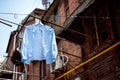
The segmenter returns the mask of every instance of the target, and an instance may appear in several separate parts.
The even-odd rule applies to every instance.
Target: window
[[[90,16],[90,18],[86,18],[84,23],[87,28],[88,26],[89,31],[88,29],[89,33],[87,34],[91,37],[89,38],[90,40],[91,48],[96,48],[100,46],[101,44],[106,42],[109,38],[109,28],[108,30],[109,26],[108,22],[109,24],[109,19],[104,18],[107,16],[109,16],[106,11],[107,9],[104,7],[106,6],[98,8],[98,10],[94,10],[96,11],[94,13],[93,10],[90,9],[86,14],[86,16]]]
[[[96,48],[100,47],[100,45],[101,45],[106,42],[107,42],[107,41],[109,38],[108,34],[109,36],[109,31],[108,27],[109,27],[108,23],[108,19],[102,18],[105,17],[107,15],[105,9],[101,8],[99,10],[94,13],[93,14],[93,18],[87,20],[89,20],[87,23],[89,27],[89,32],[90,30],[89,34],[90,32],[90,45],[91,43],[90,47],[92,48],[92,50],[98,49]]]

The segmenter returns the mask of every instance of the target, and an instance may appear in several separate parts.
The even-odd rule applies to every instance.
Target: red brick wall
[[[59,9],[60,19],[60,25],[63,26],[63,24],[66,18],[65,12],[65,8],[64,5],[65,7],[63,0],[62,3]]]
[[[66,15],[65,8],[66,4],[65,6],[64,1],[62,1],[62,2],[59,9],[60,17],[60,24],[62,27],[66,19]],[[80,0],[68,0],[69,11],[71,15],[78,6],[79,6],[80,2]]]
[[[11,60],[11,58],[13,54],[14,50],[13,51],[14,41],[14,34],[15,36],[14,32],[12,32],[10,38],[11,40],[9,41],[11,41],[9,46],[8,44],[9,47],[8,52],[8,56],[7,58],[6,56],[7,60],[6,64],[11,64],[9,65],[13,66],[13,64]],[[12,70],[12,69],[11,68],[11,70]]]
[[[65,70],[67,71],[71,69],[81,63],[82,56],[81,47],[80,45],[72,43],[72,42],[61,40],[58,44],[58,49],[63,48],[64,53],[63,51],[64,55],[67,55],[69,57],[68,64],[64,67],[68,68]],[[77,73],[75,72],[74,72],[70,75]],[[66,52],[66,53],[65,54],[65,52]],[[71,54],[73,55],[70,55]],[[73,56],[74,55],[76,56]],[[76,57],[77,56],[79,57]],[[71,76],[71,77],[72,77],[73,76]]]
[[[80,3],[79,4],[80,0],[69,0],[69,8],[70,14],[74,12],[74,10],[78,7]]]
[[[28,76],[28,80],[40,80],[40,61],[32,61],[31,64],[30,64],[27,66],[28,74],[31,74]],[[32,75],[33,74],[35,75]]]

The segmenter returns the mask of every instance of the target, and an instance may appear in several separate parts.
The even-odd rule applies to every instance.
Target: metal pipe
[[[18,75],[17,74],[16,72],[15,74],[15,80],[17,80],[18,76],[17,78]],[[17,68],[18,69],[16,65],[16,70],[14,71],[17,72]]]
[[[97,47],[101,46],[100,45],[98,33],[97,23],[96,22],[96,17],[94,13],[94,21],[95,27],[94,25],[95,29],[95,32],[97,40]]]
[[[13,26],[5,22],[1,21],[0,22],[1,23],[2,23],[10,27],[11,27]]]
[[[0,78],[0,80],[14,80],[12,79],[4,78]]]
[[[17,25],[21,25],[16,23],[15,23],[2,18],[0,18],[0,20],[4,21],[5,22],[11,23]]]
[[[109,51],[119,45],[120,45],[120,41],[118,41],[118,42],[109,47],[96,55],[84,62],[75,67],[62,75],[55,79],[56,80],[58,80],[63,77],[74,71],[79,68],[85,65],[90,62],[99,57],[105,53]]]

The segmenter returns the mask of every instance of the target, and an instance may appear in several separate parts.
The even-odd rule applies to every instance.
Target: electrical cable
[[[86,37],[91,37],[83,33],[81,33],[77,31],[67,28],[67,29],[64,27],[51,22],[41,19],[39,17],[31,15],[28,15],[28,17],[25,23],[23,24],[18,24],[4,19],[0,18],[2,20],[16,25],[21,26],[22,26],[20,30],[18,32],[17,37],[19,33],[22,29],[23,29],[25,24],[29,18],[29,17],[33,17],[41,20],[44,22],[46,22],[56,26],[57,27],[61,27],[59,28],[65,29],[78,34],[81,35],[85,36]],[[58,37],[55,38],[66,40],[66,39]],[[88,18],[87,16],[86,18]],[[94,18],[94,17],[93,16],[93,18]]]
[[[68,30],[72,32],[76,33],[80,35],[82,35],[86,37],[91,37],[89,36],[88,35],[74,30],[67,28],[67,29],[63,26],[61,26],[57,24],[44,20],[36,16],[31,15],[30,14],[28,18],[31,17],[33,17],[39,19],[44,22],[46,22],[56,26],[57,27],[62,28],[64,30]],[[19,26],[24,26],[24,24],[18,24],[4,19],[0,18],[0,20],[2,20]],[[19,33],[23,28],[22,28],[18,31],[18,35]],[[93,18],[94,18],[94,17],[93,16]]]
[[[117,18],[119,19],[120,17],[105,16],[98,17],[90,16],[57,16],[60,17],[65,17],[69,18],[67,17],[75,18],[79,17],[80,18],[87,18],[85,19],[89,18],[87,19],[94,18],[100,18],[104,19]],[[13,15],[30,15],[28,14],[16,13],[10,13],[4,12],[0,12],[0,14],[4,14]],[[43,16],[45,15],[40,15]],[[51,16],[53,15],[48,15]]]
[[[44,22],[49,23],[56,26],[57,27],[62,28],[62,29],[66,30],[66,28],[63,26],[50,22],[42,19],[37,16],[30,15],[30,16],[38,19]],[[67,28],[67,31],[68,30],[76,33],[84,36],[89,36],[87,35],[74,30],[70,29]]]
[[[16,25],[21,26],[23,26],[19,29],[21,30],[18,30],[17,37],[20,32],[24,27],[24,26],[26,22],[27,24],[27,20],[30,18],[28,17],[32,17],[42,20],[44,22],[45,22],[55,25],[57,27],[61,27],[59,28],[65,29],[78,34],[81,35],[88,37],[91,37],[87,35],[74,30],[68,28],[66,29],[65,27],[55,24],[51,22],[49,22],[45,20],[43,20],[36,16],[30,15],[28,15],[28,16],[25,23],[22,24],[18,24],[4,19],[0,18],[0,20],[2,20]],[[67,39],[63,38],[57,36],[56,38],[64,40],[65,40]],[[81,47],[85,47],[83,46],[81,45]]]
[[[16,13],[12,13],[0,12],[0,14],[4,14],[13,15],[29,15],[27,14]]]
[[[4,19],[0,18],[0,20],[2,20],[16,25],[21,26],[22,26],[20,30],[18,32],[17,37],[19,33],[22,29],[23,29],[25,24],[29,18],[30,17],[32,17],[37,18],[45,22],[55,25],[56,27],[60,27],[61,28],[66,29],[66,28],[65,28],[62,26],[55,24],[51,22],[49,22],[45,20],[43,20],[36,16],[30,15],[28,15],[28,17],[25,23],[23,24],[18,24]],[[67,29],[68,30],[74,33],[76,33],[80,35],[86,36],[87,37],[91,37],[87,35],[74,30],[67,28]],[[64,40],[65,40],[67,39],[56,36],[56,38]],[[83,46],[81,45],[81,47],[85,47]]]

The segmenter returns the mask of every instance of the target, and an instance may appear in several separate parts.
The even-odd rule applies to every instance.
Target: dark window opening
[[[76,32],[70,31],[70,30],[67,30],[61,33],[61,35],[59,36],[64,37],[66,39],[75,43],[83,45],[85,41],[85,36],[78,33],[81,33],[84,34],[84,29],[82,25],[82,21],[81,18],[76,18],[73,23],[70,25],[69,29],[76,31]],[[76,33],[76,32],[78,32]]]
[[[103,41],[107,39],[108,38],[108,34],[107,31],[103,31],[100,35],[101,41]]]

